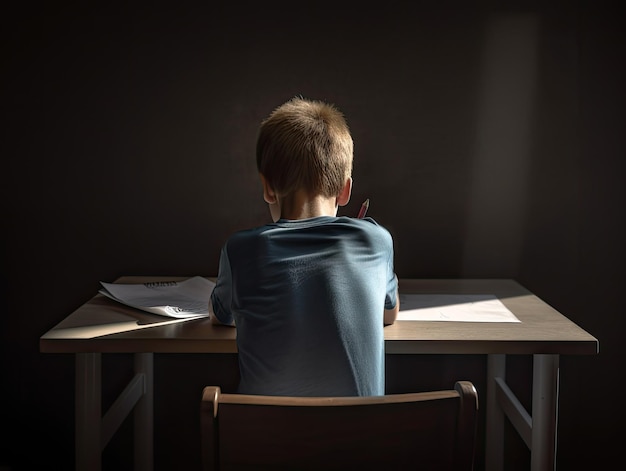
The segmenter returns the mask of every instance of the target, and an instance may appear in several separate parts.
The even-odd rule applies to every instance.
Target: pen
[[[369,207],[369,198],[362,203],[358,216],[359,219],[363,219],[364,218]]]

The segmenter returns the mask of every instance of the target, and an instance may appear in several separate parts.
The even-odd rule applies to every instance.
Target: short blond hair
[[[309,195],[322,195],[326,197],[338,196],[352,173],[353,149],[353,141],[343,114],[334,105],[315,100],[295,97],[274,110],[261,124],[256,147],[257,168],[277,194],[286,197],[301,189],[305,190]]]

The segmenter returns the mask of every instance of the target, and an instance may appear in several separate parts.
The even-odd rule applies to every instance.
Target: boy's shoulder
[[[344,216],[335,217],[327,216],[301,220],[282,220],[260,226],[240,230],[232,234],[228,240],[229,245],[240,243],[246,243],[255,240],[278,236],[288,236],[288,234],[309,235],[317,237],[321,237],[325,234],[331,235],[339,233],[351,234],[366,233],[373,236],[378,235],[385,237],[391,237],[388,230],[371,217],[366,217],[362,219]]]

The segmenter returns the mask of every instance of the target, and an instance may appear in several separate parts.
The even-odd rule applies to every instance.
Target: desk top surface
[[[506,279],[399,279],[400,293],[447,294],[494,294],[519,319],[519,323],[428,321],[398,321],[384,328],[387,354],[488,354],[495,353],[518,354],[597,354],[599,349],[598,340],[515,281]],[[143,352],[166,353],[236,353],[236,328],[213,325],[208,318],[189,320],[170,319],[146,313],[123,305],[97,294],[40,338],[40,351],[44,353],[84,353],[95,352],[126,353]],[[117,279],[122,283],[170,280],[181,280],[185,277],[143,277],[134,276]]]

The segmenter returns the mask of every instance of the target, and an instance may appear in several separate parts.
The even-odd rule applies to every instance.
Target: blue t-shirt
[[[248,394],[310,396],[362,396],[385,395],[383,309],[392,309],[396,305],[397,280],[393,265],[393,241],[389,232],[370,218],[360,219],[345,217],[323,216],[304,220],[280,220],[275,223],[235,233],[222,248],[217,283],[211,295],[214,312],[221,323],[236,324],[240,379],[238,392]]]

